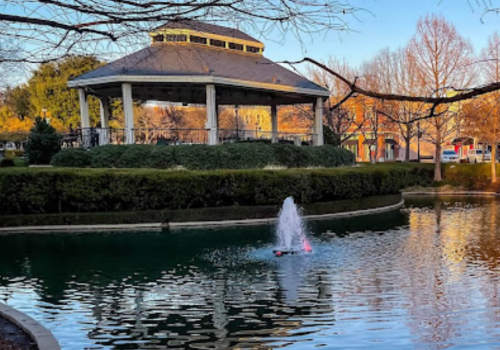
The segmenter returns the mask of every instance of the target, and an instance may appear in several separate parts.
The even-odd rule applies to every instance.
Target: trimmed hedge
[[[469,190],[488,191],[500,192],[500,184],[497,180],[496,184],[491,183],[491,163],[483,163],[481,164],[447,164],[443,166],[443,179],[447,182],[455,186],[463,187]],[[500,164],[496,164],[497,173],[497,177],[500,177]]]
[[[0,227],[55,225],[84,225],[107,224],[131,224],[165,222],[215,221],[270,218],[277,217],[282,205],[267,205],[265,206],[242,206],[222,207],[200,208],[184,210],[155,210],[114,212],[80,213],[14,215],[0,216]],[[393,195],[376,196],[360,199],[351,199],[329,202],[306,204],[302,206],[302,214],[307,215],[317,215],[369,209],[397,204],[401,201],[401,194]]]
[[[427,178],[427,173],[412,173],[411,167],[368,166],[357,168],[318,169],[311,170],[297,169],[273,171],[269,170],[172,171],[131,169],[126,170],[110,169],[8,168],[0,172],[0,214],[6,215],[11,214],[156,210],[200,208],[230,206],[279,205],[287,196],[293,196],[297,202],[302,204],[368,197],[378,195],[397,194],[401,188],[430,182],[433,177]]]
[[[235,143],[216,146],[198,145],[165,146],[159,145],[109,145],[93,148],[84,155],[82,150],[77,151],[70,149],[64,150],[54,157],[52,165],[60,167],[126,168],[173,168],[179,166],[192,170],[239,169],[254,169],[263,168],[269,165],[282,166],[292,168],[315,167],[334,167],[355,164],[355,157],[350,151],[329,145],[318,147],[297,147],[293,145],[283,144],[248,143]]]

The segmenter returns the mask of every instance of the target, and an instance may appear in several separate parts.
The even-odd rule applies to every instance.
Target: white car
[[[460,158],[458,154],[453,150],[443,150],[441,156],[441,162],[444,163],[460,163]]]
[[[467,157],[467,161],[470,163],[479,163],[483,162],[483,153],[482,149],[472,149],[468,151]],[[486,162],[490,162],[491,160],[491,152],[487,150],[486,149],[484,156],[484,161]]]

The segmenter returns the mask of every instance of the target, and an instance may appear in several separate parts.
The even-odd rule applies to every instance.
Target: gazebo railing
[[[168,145],[191,144],[204,144],[208,143],[208,131],[205,129],[185,129],[181,128],[177,129],[172,129],[153,128],[149,129],[134,129],[135,139],[137,144],[164,144]]]
[[[76,147],[85,148],[90,148],[107,144],[125,144],[125,129],[107,128],[78,128],[74,132],[61,134],[61,144],[62,148],[72,148]]]
[[[208,129],[192,129],[180,128],[176,129],[156,128],[139,128],[133,130],[135,138],[135,144],[158,144],[169,145],[192,144],[208,144]],[[86,148],[92,148],[100,145],[111,144],[119,145],[126,143],[126,130],[113,128],[80,128],[71,133],[61,134],[61,138],[62,148],[71,148],[75,147]],[[227,143],[251,141],[264,141],[271,142],[274,136],[273,132],[269,131],[242,129],[218,129],[219,143]],[[314,135],[288,132],[276,132],[277,142],[295,144],[299,143],[309,145],[313,144]]]
[[[218,133],[219,135],[219,140],[221,143],[225,143],[243,141],[256,141],[260,140],[265,141],[271,141],[273,138],[273,132],[271,131],[252,130],[228,129],[220,129]],[[301,143],[312,144],[314,134],[305,134],[285,132],[279,132],[276,134],[278,142],[296,143],[294,142],[300,141]]]

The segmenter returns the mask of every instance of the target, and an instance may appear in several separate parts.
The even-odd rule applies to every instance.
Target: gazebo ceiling
[[[153,45],[71,80],[68,86],[78,88],[86,88],[91,94],[121,97],[121,83],[132,83],[134,98],[145,100],[165,100],[174,102],[197,103],[205,103],[205,85],[214,84],[217,90],[218,104],[287,104],[311,102],[317,97],[326,97],[330,94],[326,89],[260,55],[192,43],[165,43],[152,44]]]
[[[312,103],[312,96],[293,93],[243,88],[231,86],[216,85],[216,89],[217,103],[221,105],[263,105],[280,104],[285,105],[307,103]],[[201,84],[179,84],[143,83],[136,83],[132,85],[132,93],[135,99],[146,101],[150,100],[186,103],[191,104],[206,104],[206,86]],[[100,97],[108,96],[107,97],[122,98],[122,90],[120,84],[104,84],[88,87],[88,93]]]

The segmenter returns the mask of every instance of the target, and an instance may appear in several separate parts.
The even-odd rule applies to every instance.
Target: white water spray
[[[277,244],[277,248],[276,253],[291,253],[305,251],[310,252],[311,250],[305,236],[305,226],[298,209],[292,197],[287,197],[284,202],[281,210],[276,228]]]

